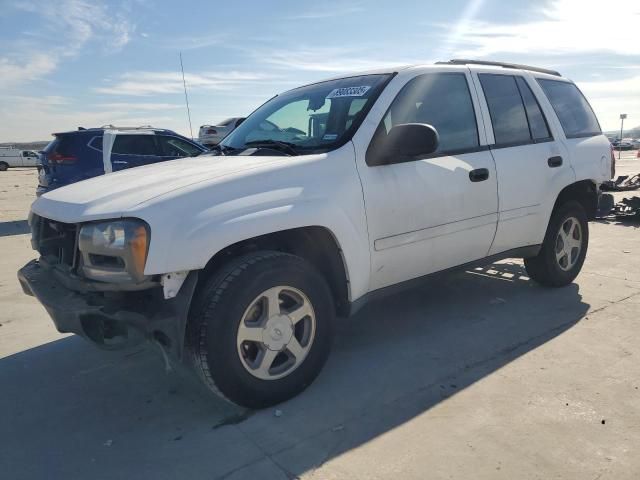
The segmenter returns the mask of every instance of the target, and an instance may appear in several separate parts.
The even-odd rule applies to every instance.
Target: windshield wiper
[[[217,144],[211,148],[208,152],[202,152],[205,153],[210,153],[215,152],[217,151],[220,155],[224,156],[229,153],[231,153],[237,150],[237,148],[233,148],[228,146]]]
[[[266,139],[262,140],[257,140],[244,143],[246,147],[263,148],[269,148],[281,151],[290,155],[295,156],[299,155],[295,144],[289,142],[281,141],[270,139]]]

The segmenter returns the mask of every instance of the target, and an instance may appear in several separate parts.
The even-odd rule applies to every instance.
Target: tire
[[[335,310],[331,293],[324,279],[316,269],[302,258],[276,251],[259,251],[237,258],[211,276],[199,291],[191,310],[187,337],[195,371],[210,390],[227,400],[245,407],[262,408],[274,405],[294,397],[312,383],[321,370],[328,356],[332,341]]]
[[[6,171],[9,167],[9,165],[5,162],[0,162],[0,171]]]
[[[587,253],[589,236],[587,215],[581,204],[575,201],[569,201],[556,208],[552,214],[541,249],[537,256],[524,259],[525,267],[530,278],[543,286],[554,287],[560,287],[570,284],[578,275],[583,265]],[[563,228],[564,235],[560,232]]]

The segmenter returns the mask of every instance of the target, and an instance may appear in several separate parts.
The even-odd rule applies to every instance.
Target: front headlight
[[[140,219],[123,219],[103,222],[88,223],[82,226],[80,230],[78,244],[82,259],[80,268],[85,277],[96,280],[115,283],[128,282],[132,281],[137,283],[145,280],[144,271],[148,249],[150,234],[148,225]]]

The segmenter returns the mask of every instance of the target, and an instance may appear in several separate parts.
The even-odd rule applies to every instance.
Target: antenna
[[[185,96],[186,105],[188,116],[191,139],[193,140],[193,134],[191,121],[189,105],[187,92],[183,65],[182,56],[181,51],[179,54],[182,74],[183,84]]]

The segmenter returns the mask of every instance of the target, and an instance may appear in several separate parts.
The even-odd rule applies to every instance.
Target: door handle
[[[550,168],[554,168],[559,167],[563,164],[563,160],[561,156],[553,156],[548,159],[548,165]]]
[[[471,170],[469,173],[469,178],[471,182],[478,182],[487,180],[489,177],[489,173],[488,169],[484,168],[478,168],[480,169]]]

